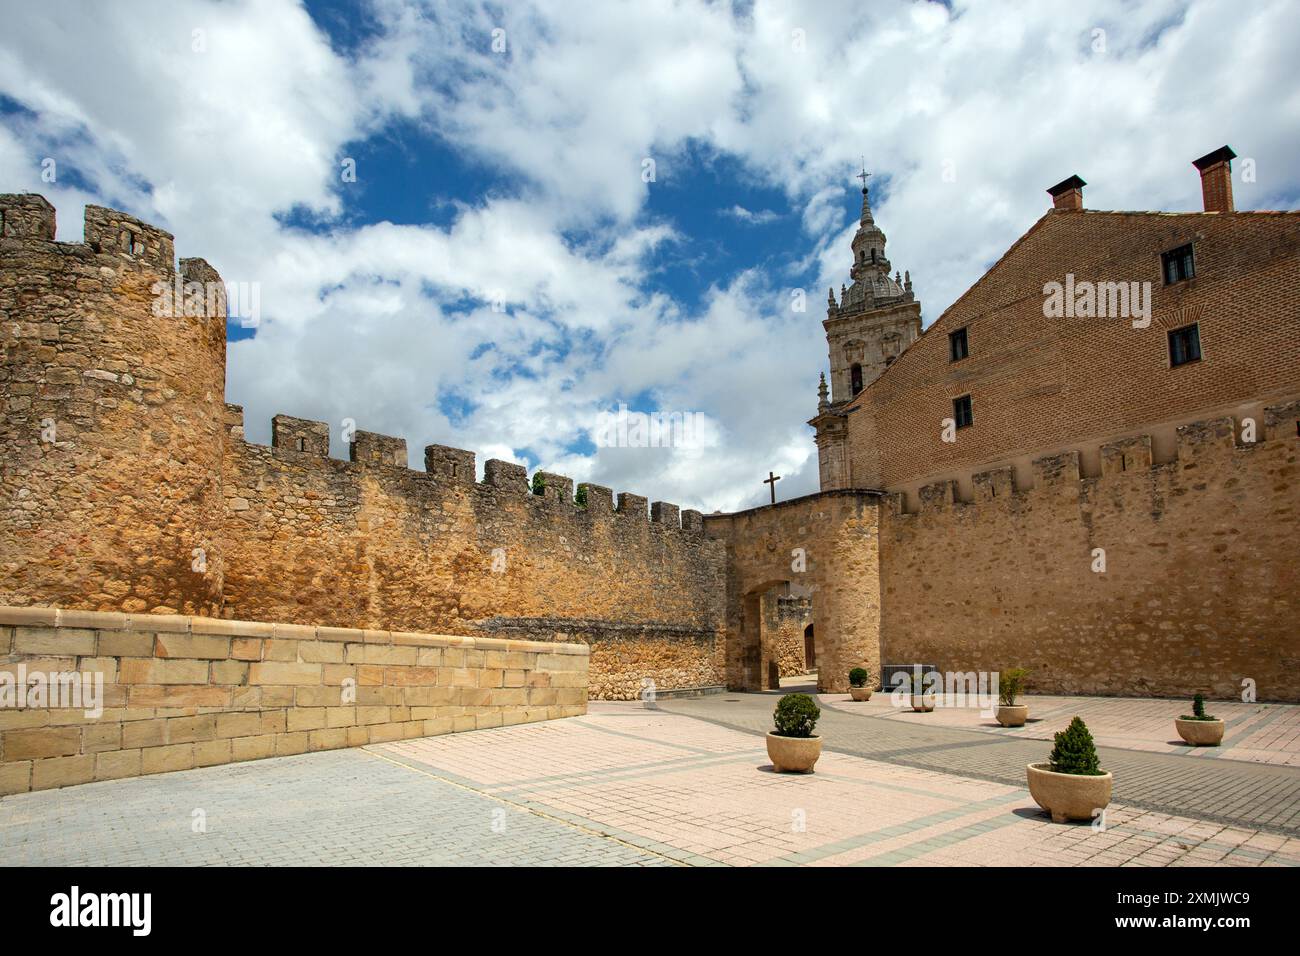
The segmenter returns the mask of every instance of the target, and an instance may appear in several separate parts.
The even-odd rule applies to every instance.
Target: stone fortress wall
[[[175,260],[171,235],[120,212],[87,206],[84,243],[55,242],[55,211],[40,195],[0,195],[0,521],[0,604],[143,614],[175,614],[316,626],[400,630],[590,644],[592,696],[632,698],[644,691],[724,683],[724,547],[704,534],[700,514],[628,494],[588,485],[585,507],[575,503],[572,480],[547,474],[544,495],[531,495],[522,466],[489,460],[478,483],[473,453],[439,446],[426,448],[424,472],[408,470],[404,441],[358,430],[352,437],[349,462],[329,458],[329,426],[278,415],[270,448],[245,443],[241,410],[224,402],[226,314],[156,315],[157,291],[181,283],[220,283],[218,273],[200,259]]]
[[[885,496],[881,522],[882,657],[889,663],[924,661],[947,671],[1001,671],[1013,666],[1030,667],[1032,690],[1049,693],[1189,697],[1197,692],[1239,700],[1248,688],[1261,700],[1300,701],[1300,546],[1295,535],[1300,509],[1300,400],[1267,407],[1254,442],[1242,442],[1243,424],[1227,416],[1179,427],[1175,460],[1153,465],[1151,436],[1140,435],[1102,446],[1102,475],[1082,478],[1078,451],[1036,459],[1032,488],[1019,488],[1010,466],[971,475],[975,500],[962,502],[955,479],[923,487],[915,512],[907,512],[901,492]]]

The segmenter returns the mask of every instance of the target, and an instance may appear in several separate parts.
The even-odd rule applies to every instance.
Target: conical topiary
[[[1066,730],[1055,734],[1054,739],[1055,745],[1049,758],[1052,772],[1080,775],[1101,775],[1105,772],[1099,768],[1099,760],[1092,736],[1081,718],[1075,716]]]

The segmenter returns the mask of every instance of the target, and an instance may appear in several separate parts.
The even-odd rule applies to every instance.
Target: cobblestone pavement
[[[472,791],[353,748],[16,795],[0,799],[0,864],[97,866],[254,864],[259,865],[665,865],[664,858]],[[491,748],[492,742],[484,735],[480,745]],[[194,832],[200,819],[206,832]]]
[[[775,774],[755,733],[634,703],[593,703],[586,717],[290,757],[7,797],[0,801],[0,860],[7,864],[134,864],[753,865],[1300,865],[1300,838],[1138,807],[1117,799],[1108,810],[1103,827],[1051,824],[1018,781],[985,780],[826,750],[812,775]],[[727,720],[748,713],[766,720],[775,699],[762,695],[726,695],[740,701]],[[903,729],[900,723],[827,712],[825,723]],[[1027,742],[937,728],[989,746],[1027,746]],[[199,810],[206,832],[192,832]],[[1182,763],[1203,771],[1223,765]],[[724,697],[702,702],[721,710]],[[1277,770],[1240,763],[1248,771]]]
[[[1050,740],[1077,715],[1084,720],[1098,745],[1174,754],[1203,760],[1238,760],[1300,767],[1300,705],[1207,701],[1207,711],[1225,721],[1224,741],[1220,747],[1192,747],[1181,741],[1174,727],[1174,718],[1191,711],[1190,701],[1159,699],[1075,697],[1028,695],[1023,700],[1030,708],[1030,719],[1023,728],[1004,728],[976,707],[940,708],[925,716],[925,722],[1027,739]],[[869,702],[854,702],[845,694],[820,695],[823,705],[852,713],[905,721],[914,720],[911,708],[894,706],[887,693],[877,692]]]
[[[1115,774],[1114,799],[1130,806],[1292,836],[1300,835],[1300,768],[1225,759],[1188,759],[1193,748],[1180,748],[1178,755],[1100,746],[1101,765]],[[895,710],[885,701],[854,704],[841,695],[824,695],[823,715],[818,727],[826,748],[853,755],[1021,786],[1025,782],[1025,764],[1047,759],[1050,743],[981,729],[944,726],[945,715],[939,709],[927,714]],[[725,694],[696,699],[660,701],[658,707],[759,735],[769,730],[777,692],[758,694]],[[1077,699],[1091,704],[1095,716],[1110,705],[1122,709],[1125,703],[1099,698]],[[874,717],[865,709],[873,706],[888,713]],[[783,685],[782,694],[799,688]],[[1056,721],[1072,714],[1054,714]]]

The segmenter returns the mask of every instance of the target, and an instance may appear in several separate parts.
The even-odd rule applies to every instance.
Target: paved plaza
[[[1015,738],[1051,740],[1054,734],[1065,729],[1074,715],[1083,718],[1098,745],[1180,755],[1209,760],[1224,759],[1300,767],[1300,707],[1265,703],[1209,701],[1207,710],[1225,722],[1225,738],[1219,747],[1190,747],[1177,736],[1173,721],[1191,710],[1190,701],[1146,698],[1093,698],[1027,694],[1023,701],[1030,706],[1030,716],[1024,728],[1002,728],[991,715],[969,707],[938,709],[923,716],[891,702],[890,694],[877,692],[868,702],[854,702],[846,695],[823,695],[822,704],[845,712],[989,732]]]
[[[8,865],[291,864],[324,865],[1133,865],[1300,865],[1299,770],[1267,761],[1233,760],[1231,747],[1216,758],[1101,747],[1103,764],[1116,772],[1116,794],[1102,827],[1050,823],[1024,789],[1024,762],[1046,756],[1045,742],[960,726],[949,715],[927,722],[872,704],[852,705],[841,694],[822,697],[825,751],[812,776],[771,773],[761,736],[777,697],[772,694],[727,694],[658,704],[593,702],[586,717],[296,756],[10,796],[0,800],[0,857]],[[1116,728],[1131,725],[1127,702],[1084,700],[1099,718],[1111,706]],[[1237,722],[1244,741],[1266,729],[1248,714]],[[1266,725],[1291,726],[1296,709],[1270,704],[1278,713]]]

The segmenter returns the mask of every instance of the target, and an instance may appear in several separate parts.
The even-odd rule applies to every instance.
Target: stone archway
[[[798,585],[812,594],[812,622],[815,629],[819,692],[847,692],[847,671],[856,666],[866,667],[878,684],[880,673],[880,617],[878,517],[879,493],[841,489],[728,515],[707,515],[704,530],[727,545],[726,596],[727,618],[726,677],[729,690],[762,691],[770,680],[761,642],[760,607],[763,592],[786,582]]]
[[[732,689],[759,690],[780,689],[780,670],[772,640],[773,636],[765,626],[764,597],[790,583],[785,580],[768,580],[752,586],[742,599],[738,634],[740,658],[739,678],[734,680],[730,660],[730,635],[728,639],[728,686]]]

